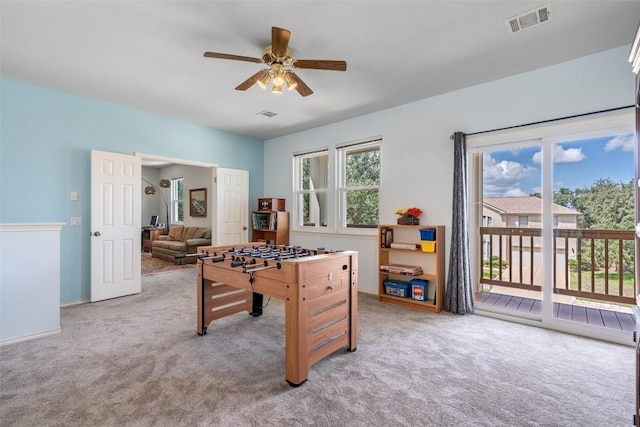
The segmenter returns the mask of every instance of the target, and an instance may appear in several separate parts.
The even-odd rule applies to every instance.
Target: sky
[[[553,189],[568,188],[572,190],[591,186],[596,180],[608,178],[614,182],[627,182],[634,178],[635,171],[634,142],[634,134],[621,135],[554,144]],[[483,159],[484,197],[504,197],[525,196],[541,191],[541,147],[537,146],[511,150],[497,151],[485,153]]]

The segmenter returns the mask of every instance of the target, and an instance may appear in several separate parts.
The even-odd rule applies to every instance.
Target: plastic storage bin
[[[427,297],[428,281],[421,279],[412,279],[410,282],[412,299],[420,301],[426,301]]]
[[[433,241],[435,240],[436,230],[434,229],[419,229],[422,242],[423,241]]]
[[[422,252],[435,252],[436,246],[436,242],[434,241],[421,241],[421,246]]]
[[[410,283],[406,282],[388,280],[384,280],[384,288],[385,294],[398,297],[405,298],[411,298],[411,288]]]

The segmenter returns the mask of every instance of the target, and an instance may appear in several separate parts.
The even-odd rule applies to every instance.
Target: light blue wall
[[[223,167],[250,171],[249,201],[255,200],[263,195],[263,141],[256,139],[162,117],[5,78],[0,78],[0,223],[31,222],[65,222],[61,235],[61,303],[89,300],[90,287],[90,249],[89,245],[90,205],[90,149],[130,154],[138,152],[188,160],[213,163]],[[33,265],[24,268],[37,268],[38,258],[48,256],[34,248]],[[83,227],[70,227],[70,217],[83,217]],[[71,190],[79,192],[79,201],[70,201]]]

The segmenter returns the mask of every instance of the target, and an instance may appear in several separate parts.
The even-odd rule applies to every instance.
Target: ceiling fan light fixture
[[[273,82],[274,86],[281,86],[284,82],[283,74],[281,66],[277,64],[273,64]]]
[[[270,68],[262,69],[239,84],[234,90],[245,91],[257,84],[261,89],[265,89],[272,82],[272,93],[282,93],[282,86],[286,84],[289,91],[296,90],[303,98],[314,93],[299,76],[288,68],[345,71],[347,67],[346,61],[338,60],[293,59],[289,45],[290,31],[282,28],[272,27],[271,36],[272,43],[263,49],[261,58],[213,52],[205,52],[204,56],[208,58],[214,58],[249,62],[263,64]]]
[[[271,77],[270,73],[266,72],[258,79],[257,83],[262,89],[266,89]]]
[[[293,90],[297,87],[297,83],[293,77],[291,76],[290,72],[286,72],[284,75],[284,80],[286,83],[287,87],[289,91]]]

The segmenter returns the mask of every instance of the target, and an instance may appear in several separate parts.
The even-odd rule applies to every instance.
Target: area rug
[[[143,253],[141,257],[141,273],[143,277],[148,275],[168,272],[178,270],[191,268],[195,268],[197,264],[189,264],[181,265],[170,262],[162,259],[156,258],[152,258],[151,254],[147,253]]]

